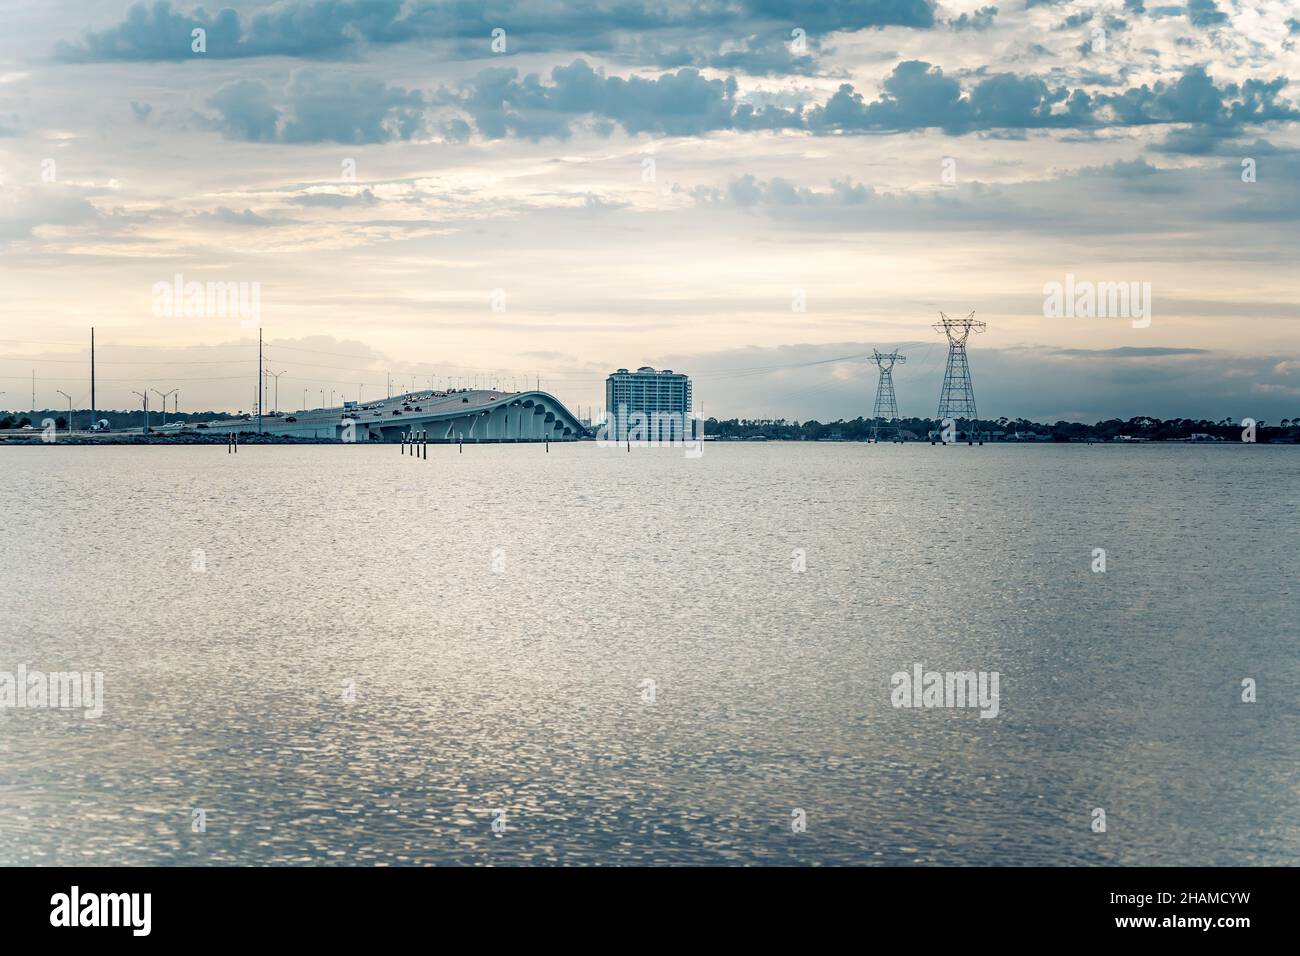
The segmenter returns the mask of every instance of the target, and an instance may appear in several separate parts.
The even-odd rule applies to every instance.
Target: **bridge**
[[[540,391],[510,392],[468,389],[444,391],[426,390],[352,406],[262,415],[262,433],[308,438],[397,442],[405,432],[426,432],[429,442],[523,442],[577,440],[587,435],[587,429],[553,395]],[[257,416],[202,423],[208,433],[257,432]],[[191,422],[184,430],[201,427]]]

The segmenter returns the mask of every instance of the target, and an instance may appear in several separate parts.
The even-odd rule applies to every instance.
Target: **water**
[[[589,445],[431,447],[427,463],[400,456],[395,446],[204,447],[0,447],[0,570],[6,593],[0,624],[0,667],[104,672],[104,716],[53,710],[0,710],[0,864],[1298,864],[1297,795],[1297,448],[1256,446],[871,446],[856,444],[710,444],[699,461],[667,448],[626,452]],[[1001,712],[893,709],[889,677],[919,661],[928,669],[999,671]],[[1240,702],[1242,677],[1258,680],[1258,703]],[[1107,833],[1089,830],[1096,807],[1107,812]],[[1107,549],[1106,573],[1090,570],[1096,547]],[[192,833],[193,810],[205,811],[206,832]],[[791,831],[794,810],[805,811],[807,832]]]

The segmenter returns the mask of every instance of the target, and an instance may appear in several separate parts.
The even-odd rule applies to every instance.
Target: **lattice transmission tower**
[[[896,350],[887,354],[874,349],[870,361],[878,366],[879,378],[873,412],[873,420],[872,441],[878,441],[882,418],[889,423],[898,419],[897,403],[892,378],[892,371],[895,363],[905,363],[906,359]]]
[[[949,343],[949,353],[939,403],[937,419],[952,418],[957,424],[965,420],[974,425],[977,419],[977,413],[966,349],[967,340],[971,332],[984,332],[987,323],[974,319],[974,311],[964,318],[954,319],[940,311],[941,320],[933,325],[933,329],[946,333]]]

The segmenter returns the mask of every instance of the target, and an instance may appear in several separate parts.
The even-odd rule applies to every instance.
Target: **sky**
[[[934,416],[948,346],[934,326],[941,311],[987,323],[968,345],[980,417],[1086,421],[1115,417],[1300,418],[1300,86],[1300,2],[1276,0],[934,2],[930,0],[571,2],[290,0],[203,8],[182,2],[0,2],[0,409],[35,406],[89,406],[88,329],[96,327],[99,408],[138,407],[137,390],[177,391],[181,410],[251,410],[257,383],[259,326],[284,410],[432,385],[542,386],[582,414],[600,408],[609,371],[646,365],[690,373],[705,416],[835,420],[870,415],[877,380],[871,350],[903,352],[894,377],[901,415]],[[1149,318],[1047,314],[1045,287],[1076,283],[1150,283]],[[163,293],[176,283],[244,290],[244,313]]]

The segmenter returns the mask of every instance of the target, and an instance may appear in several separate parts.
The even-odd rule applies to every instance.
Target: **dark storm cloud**
[[[57,43],[54,56],[67,61],[135,60],[140,61],[191,59],[191,31],[198,26],[207,31],[207,58],[220,59],[277,55],[312,58],[352,57],[366,47],[420,40],[479,39],[486,45],[492,29],[503,28],[519,50],[564,49],[580,36],[584,50],[606,49],[613,33],[679,29],[734,34],[756,24],[783,24],[787,38],[791,27],[823,32],[890,26],[928,28],[934,25],[934,0],[828,0],[814,5],[776,0],[692,0],[646,5],[613,1],[558,4],[515,0],[438,0],[405,4],[398,0],[325,0],[291,3],[245,17],[229,7],[212,16],[199,7],[186,13],[166,0],[138,4],[131,6],[122,22],[105,29],[87,31],[81,39]]]

